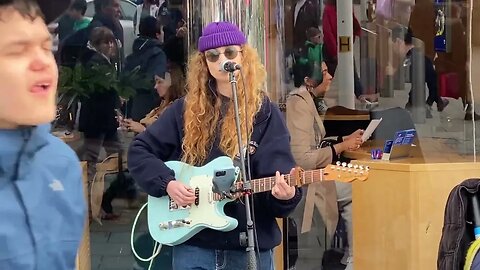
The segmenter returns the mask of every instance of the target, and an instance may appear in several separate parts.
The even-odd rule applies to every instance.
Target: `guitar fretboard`
[[[254,193],[269,191],[274,187],[275,183],[275,177],[267,177],[265,178],[256,179],[251,181],[251,187]],[[315,169],[317,170],[303,171],[301,177],[302,181],[301,185],[309,184],[323,180],[323,169]],[[289,186],[295,186],[296,184],[294,178],[289,174],[283,176]]]

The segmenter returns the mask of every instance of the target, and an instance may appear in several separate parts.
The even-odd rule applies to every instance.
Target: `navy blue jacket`
[[[130,146],[128,158],[128,166],[132,176],[149,195],[159,197],[167,195],[166,188],[169,182],[175,179],[174,172],[165,165],[163,161],[181,160],[182,154],[181,146],[184,134],[183,130],[184,98],[176,101],[144,132],[136,137]],[[251,140],[257,145],[256,150],[250,157],[250,164],[252,179],[274,176],[276,171],[286,175],[296,165],[290,149],[290,137],[284,120],[278,107],[265,98],[260,110],[256,116]],[[284,201],[274,198],[271,192],[258,193],[254,195],[254,214],[258,240],[258,246],[260,250],[270,250],[281,243],[281,233],[276,222],[275,218],[288,216],[295,208],[302,197],[301,190],[297,188],[295,196],[291,200]],[[222,249],[226,250],[239,249],[244,249],[239,242],[239,234],[246,231],[245,205],[240,202],[233,202],[225,205],[225,213],[229,216],[236,218],[239,223],[235,230],[228,232],[222,232],[206,229],[191,238],[186,244],[212,249]],[[218,147],[218,140],[216,140],[209,154],[205,163],[225,154]]]
[[[140,85],[136,88],[136,95],[129,100],[127,113],[128,117],[138,122],[153,109],[159,105],[160,101],[159,97],[153,86],[155,85],[154,75],[164,78],[167,67],[167,59],[160,42],[155,39],[143,37],[138,37],[133,44],[133,52],[125,60],[125,66],[124,71],[129,72],[133,71],[135,68],[140,67],[140,73],[145,80],[151,81],[151,87],[144,89],[146,84]]]
[[[167,67],[167,59],[165,54],[162,49],[162,45],[159,40],[150,38],[142,37],[142,36],[134,40],[132,52],[125,60],[125,70],[130,71],[139,66],[142,72],[150,76],[151,76],[153,82],[154,75],[164,78]]]

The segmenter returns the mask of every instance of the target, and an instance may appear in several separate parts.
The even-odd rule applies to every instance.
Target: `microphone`
[[[220,65],[220,69],[218,70],[225,72],[234,72],[236,70],[240,70],[241,68],[242,67],[238,64],[234,62],[226,60],[227,61],[223,61]]]

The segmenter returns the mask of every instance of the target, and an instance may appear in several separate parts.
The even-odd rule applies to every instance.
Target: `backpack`
[[[465,265],[463,269],[466,270],[480,270],[480,256],[477,256],[480,249],[480,239],[476,239],[470,246],[467,253]]]
[[[153,75],[165,72],[166,66],[166,57],[161,57],[165,53],[159,48],[151,48],[147,51],[135,51],[126,58],[123,72],[127,74],[135,72],[137,82],[135,85],[135,89],[136,93],[134,97],[130,98],[127,104],[127,109],[126,113],[128,117],[138,122],[153,109],[159,105],[159,97],[154,88],[155,83]]]
[[[445,208],[444,224],[438,252],[437,265],[437,270],[460,270],[464,268],[466,261],[467,250],[474,240],[474,232],[472,208],[471,196],[478,196],[480,189],[480,179],[469,179],[464,181],[451,190]]]

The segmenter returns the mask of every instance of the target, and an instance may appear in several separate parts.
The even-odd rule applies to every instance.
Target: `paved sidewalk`
[[[92,270],[132,270],[135,260],[130,245],[130,234],[132,227],[133,221],[139,209],[128,209],[125,200],[115,200],[113,204],[115,213],[122,214],[116,221],[103,221],[103,226],[94,221],[90,224],[91,238]],[[145,210],[138,222],[135,232],[136,236],[142,233],[147,233],[146,211]]]

